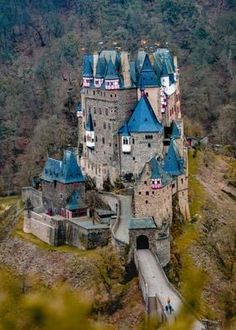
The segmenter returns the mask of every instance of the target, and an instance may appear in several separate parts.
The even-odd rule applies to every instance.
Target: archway
[[[137,237],[136,242],[136,248],[139,249],[149,249],[149,242],[148,237],[144,235],[141,235]]]

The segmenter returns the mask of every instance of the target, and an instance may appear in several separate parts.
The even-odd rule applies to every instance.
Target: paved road
[[[169,283],[160,264],[159,264],[154,256],[150,250],[145,249],[143,250],[137,250],[136,252],[137,258],[138,256],[140,270],[145,280],[148,285],[148,296],[151,297],[155,296],[157,294],[164,309],[167,304],[168,297],[170,300],[170,302],[174,310],[173,314],[166,314],[170,322],[174,322],[175,316],[178,312],[182,303],[181,299],[169,284]],[[204,329],[203,325],[198,321],[196,320],[191,330],[199,330]]]
[[[119,226],[116,231],[115,234],[116,237],[121,241],[122,241],[127,244],[129,243],[129,236],[128,227],[129,219],[132,218],[132,196],[128,195],[118,195],[120,196],[116,196],[119,198],[121,206],[121,210]]]

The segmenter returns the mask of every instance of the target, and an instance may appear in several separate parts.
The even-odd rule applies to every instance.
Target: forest
[[[180,72],[182,110],[188,122],[188,134],[208,136],[211,142],[226,145],[231,153],[235,155],[236,139],[236,77],[235,73],[236,47],[236,18],[235,14],[236,4],[234,0],[116,0],[0,0],[0,135],[1,139],[0,152],[0,194],[4,195],[18,192],[23,185],[29,185],[33,176],[39,174],[43,163],[48,155],[53,156],[60,154],[65,146],[77,146],[77,124],[75,110],[80,98],[80,89],[82,57],[86,53],[108,48],[115,48],[127,50],[132,54],[141,47],[151,50],[158,46],[164,47],[168,46],[178,57]]]

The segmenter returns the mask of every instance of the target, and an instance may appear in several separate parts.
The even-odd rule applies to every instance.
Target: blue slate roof
[[[128,127],[128,123],[127,122],[120,128],[118,133],[123,136],[130,136],[129,128]]]
[[[93,78],[93,57],[90,55],[86,55],[84,56],[83,69],[83,77],[88,78]]]
[[[75,156],[73,152],[69,150],[65,150],[64,152],[64,156],[62,161],[53,159],[54,158],[48,158],[45,165],[42,173],[41,178],[42,179],[49,182],[57,181],[63,183],[67,183],[84,182],[85,180],[83,176],[80,168],[77,162],[76,156]]]
[[[110,59],[107,66],[107,70],[105,75],[105,79],[112,80],[116,80],[120,78],[118,72],[113,63],[111,59]]]
[[[162,66],[161,75],[163,77],[168,77],[168,71],[167,66],[165,61]]]
[[[128,120],[127,122],[128,132],[131,133],[147,133],[145,132],[161,133],[163,129],[162,125],[158,120],[145,94],[140,99],[135,108],[131,116]],[[123,130],[123,128],[119,129],[119,134],[122,134]]]
[[[171,177],[164,171],[161,165],[158,160],[154,157],[150,160],[151,172],[151,179],[161,179],[162,183],[162,185],[166,185],[167,184],[171,181]]]
[[[129,228],[130,230],[135,229],[155,229],[156,227],[156,225],[154,219],[152,217],[148,217],[146,218],[131,218],[129,221]]]
[[[103,55],[101,58],[101,55],[98,59],[96,67],[96,73],[95,77],[99,79],[104,78],[106,69],[106,65],[107,65],[105,57]]]
[[[172,130],[171,137],[176,138],[177,138],[181,137],[181,133],[175,121],[172,121],[171,127],[172,125]]]
[[[71,210],[71,211],[76,210],[82,208],[86,208],[86,205],[81,197],[80,191],[79,190],[75,190],[71,195],[66,205],[66,209]]]
[[[91,132],[94,131],[94,127],[92,117],[91,112],[89,112],[86,124],[86,130]]]
[[[148,54],[146,54],[140,73],[139,78],[139,88],[142,83],[143,87],[160,87],[160,83],[150,61]]]
[[[169,174],[173,176],[177,176],[181,174],[183,174],[184,170],[183,168],[184,162],[180,155],[172,137],[171,139],[168,151],[164,159],[164,170]]]

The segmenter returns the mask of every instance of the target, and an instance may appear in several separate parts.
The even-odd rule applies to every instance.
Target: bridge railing
[[[143,275],[140,270],[139,261],[139,259],[136,253],[136,249],[134,252],[134,259],[137,271],[138,271],[139,283],[142,293],[145,304],[146,311],[148,314],[149,310],[147,309],[149,309],[148,305],[149,305],[148,301],[149,295],[149,291],[148,284],[145,280]]]
[[[115,200],[115,204],[117,205],[116,211],[113,206],[113,208],[114,212],[115,210],[117,215],[116,217],[117,218],[112,221],[111,220],[110,227],[112,243],[115,246],[122,252],[123,251],[125,251],[127,244],[116,237],[116,232],[120,224],[121,218],[120,220],[121,214],[121,202],[118,196],[115,194],[107,192],[100,192],[101,195],[106,196]]]
[[[156,254],[153,253],[154,256],[156,260],[157,265],[161,272],[167,284],[172,291],[177,295],[184,305],[188,307],[189,311],[191,312],[193,316],[203,324],[202,319],[193,309],[186,300],[173,285],[169,280],[166,275],[164,271]]]

